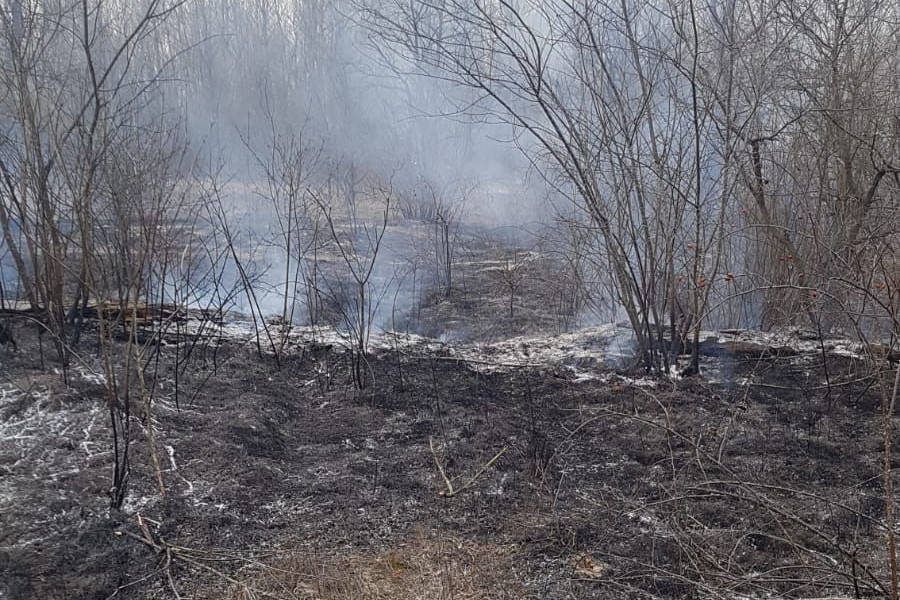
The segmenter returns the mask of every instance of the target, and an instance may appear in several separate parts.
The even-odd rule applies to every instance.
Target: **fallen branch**
[[[465,484],[458,488],[454,489],[452,482],[458,478],[449,479],[441,465],[434,447],[433,438],[429,437],[429,445],[436,466],[444,482],[446,489],[439,492],[440,496],[449,498],[457,495],[474,485],[474,484],[483,474],[489,468],[506,452],[508,448],[504,447],[498,452],[486,463],[479,468],[476,472]]]
[[[282,597],[251,586],[232,577],[220,570],[206,563],[205,561],[231,561],[236,560],[248,563],[259,564],[255,561],[238,556],[218,555],[209,551],[197,550],[169,543],[161,536],[153,534],[147,525],[147,521],[156,522],[137,514],[135,518],[141,534],[123,529],[115,531],[115,535],[129,537],[147,546],[163,561],[163,565],[156,571],[147,576],[128,585],[134,585],[141,582],[155,574],[164,573],[169,587],[176,599],[181,600],[182,596],[178,592],[171,569],[172,565],[178,561],[216,576],[222,580],[239,587],[249,597],[263,597],[278,600],[282,600]],[[121,590],[117,589],[110,598],[116,595]]]

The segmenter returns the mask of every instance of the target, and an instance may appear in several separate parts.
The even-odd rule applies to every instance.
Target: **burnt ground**
[[[460,229],[453,244],[454,260],[450,290],[432,280],[428,266],[424,266],[418,276],[422,287],[416,294],[416,302],[394,326],[399,331],[407,331],[451,342],[491,342],[522,335],[561,333],[579,325],[579,317],[585,314],[584,290],[567,262],[553,250],[553,244],[537,235],[521,236],[529,239],[515,239],[493,229],[468,225]],[[407,229],[402,232],[411,237],[415,230]]]
[[[246,344],[224,341],[214,363],[198,363],[179,377],[178,407],[171,373],[160,379],[153,414],[167,494],[162,499],[155,489],[141,416],[134,415],[130,494],[123,511],[109,510],[110,442],[101,384],[85,369],[73,369],[66,386],[51,365],[43,372],[25,332],[20,353],[3,354],[0,467],[0,598],[193,598],[738,598],[776,593],[784,597],[877,596],[886,582],[880,395],[860,360],[828,355],[828,389],[821,356],[736,353],[716,361],[726,383],[712,384],[698,378],[675,381],[632,380],[614,374],[586,381],[561,368],[495,371],[427,351],[377,352],[370,361],[373,384],[363,392],[352,389],[348,355],[328,346],[297,348],[278,366]],[[459,493],[449,497],[441,468]]]

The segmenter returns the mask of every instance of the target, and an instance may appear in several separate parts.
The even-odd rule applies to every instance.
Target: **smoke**
[[[396,60],[378,51],[355,21],[351,7],[343,2],[314,1],[299,3],[230,3],[227,9],[210,2],[192,3],[185,7],[178,26],[187,38],[204,40],[184,56],[179,67],[189,76],[183,98],[187,126],[196,147],[211,149],[225,158],[231,171],[243,181],[259,177],[247,155],[246,141],[263,148],[273,132],[305,138],[329,161],[372,173],[406,187],[423,178],[443,186],[452,181],[477,181],[511,190],[523,183],[526,165],[516,149],[501,138],[509,136],[499,128],[447,115],[448,107],[465,100],[455,87],[437,79],[408,74]],[[489,213],[494,216],[505,194],[492,194]]]
[[[170,35],[174,40],[200,40],[181,58],[177,68],[187,76],[171,87],[179,101],[193,151],[203,164],[217,164],[227,180],[224,201],[239,242],[259,281],[259,309],[268,314],[282,312],[286,276],[301,257],[297,247],[306,244],[300,233],[291,257],[287,256],[283,221],[287,196],[292,195],[291,211],[310,201],[303,189],[329,190],[338,196],[357,197],[374,181],[392,190],[396,203],[405,198],[444,203],[455,208],[456,217],[468,224],[522,228],[546,217],[543,181],[529,171],[529,164],[510,140],[509,128],[454,114],[451,108],[471,101],[470,92],[435,77],[410,73],[401,58],[381,52],[368,39],[349,3],[320,0],[297,3],[238,3],[196,2],[185,5]],[[419,299],[422,271],[428,268],[426,241],[413,248],[403,235],[389,232],[376,260],[371,289],[377,296],[376,325],[387,328]],[[294,190],[281,188],[292,160],[298,163]],[[295,319],[304,320],[310,316],[306,309],[295,311]],[[238,310],[248,310],[246,299],[238,298]],[[304,208],[311,220],[318,206]],[[304,270],[320,268],[302,259]],[[226,277],[236,279],[234,269]]]

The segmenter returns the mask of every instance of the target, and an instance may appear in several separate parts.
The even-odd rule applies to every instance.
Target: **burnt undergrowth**
[[[373,384],[363,391],[353,389],[350,355],[323,344],[284,357],[279,368],[244,345],[224,340],[214,375],[198,367],[181,375],[182,398],[176,407],[171,377],[164,377],[152,415],[162,456],[166,496],[157,494],[145,440],[138,436],[133,447],[129,496],[121,512],[108,509],[109,441],[99,409],[103,388],[85,376],[73,376],[65,387],[54,373],[40,371],[26,350],[3,358],[8,367],[0,416],[5,424],[0,466],[2,481],[2,592],[9,598],[155,598],[159,597],[412,598],[422,594],[478,598],[752,597],[757,595],[870,597],[884,594],[887,580],[878,385],[866,377],[862,362],[849,357],[732,356],[717,365],[729,374],[718,384],[697,377],[680,381],[634,380],[611,372],[587,381],[562,368],[493,370],[439,353],[382,350],[368,359]],[[831,387],[823,384],[826,360],[832,375]]]

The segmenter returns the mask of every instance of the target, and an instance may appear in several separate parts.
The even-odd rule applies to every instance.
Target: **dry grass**
[[[420,532],[412,540],[397,547],[376,553],[350,553],[326,556],[310,553],[293,553],[245,575],[241,586],[233,585],[227,597],[236,600],[250,600],[258,598],[286,598],[308,600],[381,600],[445,599],[466,600],[517,598],[522,596],[521,578],[516,573],[516,547],[481,543],[456,538],[430,537]]]

